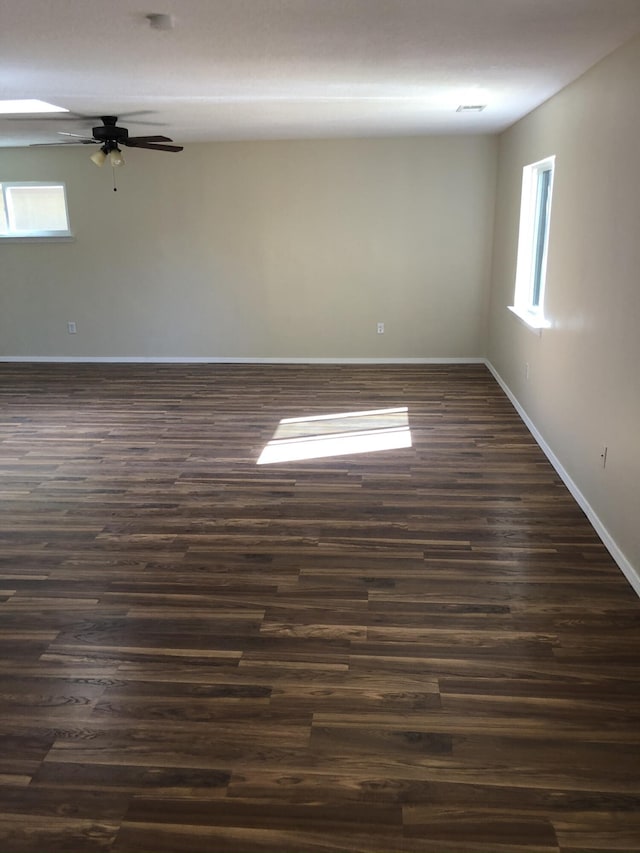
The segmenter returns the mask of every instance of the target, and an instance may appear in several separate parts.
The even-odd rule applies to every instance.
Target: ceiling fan
[[[170,144],[173,140],[165,136],[158,135],[130,137],[127,128],[117,126],[118,116],[101,116],[102,125],[92,128],[92,137],[71,133],[59,132],[63,135],[75,138],[54,143],[40,143],[35,146],[75,144],[97,144],[101,147],[89,158],[97,165],[102,167],[108,158],[112,166],[118,166],[124,163],[120,146],[172,152],[178,152],[183,150],[183,146]]]

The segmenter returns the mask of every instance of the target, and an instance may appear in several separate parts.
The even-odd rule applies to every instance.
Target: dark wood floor
[[[254,853],[342,853],[531,853],[640,850],[640,602],[484,366],[1,366],[0,375],[0,853]],[[412,448],[256,467],[257,457],[282,418],[408,406]]]

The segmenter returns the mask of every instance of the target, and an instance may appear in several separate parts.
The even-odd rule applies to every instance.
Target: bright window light
[[[60,183],[46,182],[13,182],[0,184],[0,238],[61,237],[71,237],[67,207],[65,185]]]
[[[544,301],[553,181],[556,157],[552,156],[523,168],[520,220],[514,302],[510,309],[535,330],[551,326],[544,313]]]
[[[70,110],[36,99],[27,99],[23,100],[0,100],[0,114],[22,114],[45,113],[67,112]]]
[[[272,440],[265,446],[256,464],[266,464],[411,447],[412,441],[408,420],[408,408],[402,407],[386,409],[287,419],[281,420]]]

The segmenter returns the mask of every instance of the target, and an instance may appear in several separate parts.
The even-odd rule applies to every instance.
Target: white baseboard
[[[490,361],[485,360],[486,365],[515,408],[521,418],[574,498],[585,514],[610,554],[621,570],[636,593],[640,598],[640,575],[632,565],[618,546],[586,498],[567,472],[525,411],[513,393],[493,366]]]
[[[406,358],[347,357],[343,358],[326,357],[250,357],[218,356],[206,357],[114,356],[0,356],[0,363],[129,363],[152,364],[317,364],[460,364],[485,364],[485,359],[481,357]]]

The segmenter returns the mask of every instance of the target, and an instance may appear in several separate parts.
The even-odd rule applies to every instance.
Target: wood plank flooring
[[[483,366],[0,365],[0,853],[489,853],[598,853],[640,850],[640,602],[494,380]],[[411,448],[256,466],[256,460],[282,419],[372,410],[408,406]]]

